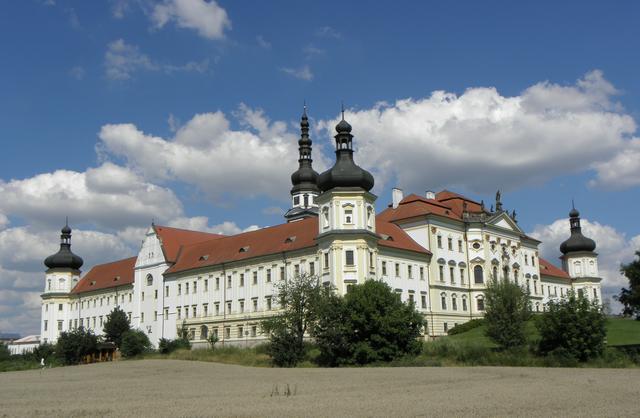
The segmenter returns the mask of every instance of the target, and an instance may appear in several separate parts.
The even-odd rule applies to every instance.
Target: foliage
[[[158,351],[162,354],[169,354],[175,351],[180,349],[189,350],[191,349],[191,344],[189,340],[180,338],[172,340],[163,338],[159,340]]]
[[[369,280],[362,284],[352,286],[349,292],[343,298],[332,296],[324,299],[326,302],[320,312],[318,323],[312,332],[321,353],[318,360],[321,364],[331,366],[354,364],[360,365],[379,362],[387,362],[408,355],[416,355],[421,351],[422,345],[418,338],[424,325],[422,315],[416,311],[414,305],[402,303],[398,295],[383,281]]]
[[[560,355],[566,357],[570,357],[583,362],[601,355],[605,349],[606,326],[606,319],[600,306],[595,302],[590,302],[587,298],[577,295],[572,290],[565,298],[558,301],[550,301],[548,305],[548,311],[540,317],[536,324],[540,333],[539,352],[543,354]]]
[[[196,349],[192,350],[186,349],[178,349],[168,354],[159,354],[151,353],[144,356],[146,358],[154,358],[195,361],[212,362],[257,367],[268,367],[272,365],[271,357],[267,354],[268,349],[266,344],[262,344],[251,348],[244,348],[228,345],[223,347],[219,347],[214,350],[208,349]]]
[[[43,359],[48,363],[54,357],[55,353],[55,347],[50,343],[46,342],[41,344],[33,349],[32,353],[29,353],[29,357],[33,360],[39,362]]]
[[[151,344],[147,335],[145,332],[138,330],[129,330],[122,335],[121,347],[120,348],[122,355],[126,358],[134,357],[144,353],[151,349]]]
[[[0,361],[8,360],[11,354],[8,348],[4,343],[0,343]]]
[[[640,345],[640,321],[636,321],[628,318],[607,318],[606,324],[607,330],[607,345],[610,346],[635,345]]]
[[[640,251],[636,252],[637,259],[630,263],[621,266],[621,272],[626,276],[629,281],[629,288],[622,288],[620,293],[617,297],[618,301],[624,305],[623,314],[627,316],[635,316],[635,320],[640,320]]]
[[[123,335],[131,329],[128,315],[119,307],[115,307],[107,317],[103,327],[104,335],[106,340],[114,343],[119,348],[121,347]]]
[[[189,330],[186,323],[186,319],[185,321],[184,319],[181,325],[179,329],[178,327],[177,333],[178,339],[189,341],[190,339],[190,335]]]
[[[219,338],[215,333],[211,333],[207,339],[208,342],[212,351],[213,350],[215,349],[215,345],[218,341],[219,343]]]
[[[82,327],[66,332],[62,332],[59,337],[56,344],[55,349],[57,356],[63,364],[67,365],[78,364],[85,358],[83,357],[96,353],[98,340],[91,330],[86,330]]]
[[[448,330],[447,335],[455,335],[459,334],[464,333],[473,329],[481,326],[485,323],[484,319],[480,318],[476,318],[461,324],[459,324]]]
[[[318,311],[323,299],[330,293],[330,289],[323,287],[317,277],[312,275],[301,274],[288,281],[282,281],[275,285],[280,301],[281,313],[264,321],[262,325],[263,329],[270,337],[269,351],[274,365],[282,367],[293,367],[304,358],[304,338],[317,319]]]
[[[486,325],[486,335],[500,347],[506,349],[523,346],[526,342],[525,325],[531,314],[529,295],[526,291],[517,284],[506,279],[494,278],[488,282],[484,293],[485,297],[485,304],[486,308],[484,318]]]

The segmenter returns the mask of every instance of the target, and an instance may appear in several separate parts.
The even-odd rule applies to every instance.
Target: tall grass
[[[144,358],[154,358],[195,361],[213,362],[258,367],[267,367],[271,366],[271,360],[268,354],[266,354],[264,346],[260,345],[253,348],[243,348],[230,346],[213,349],[196,349],[194,350],[180,349],[168,354],[164,354],[154,353],[145,355]]]

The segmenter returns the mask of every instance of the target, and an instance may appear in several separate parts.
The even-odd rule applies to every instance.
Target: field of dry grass
[[[553,369],[531,368],[423,368],[271,369],[175,360],[140,360],[57,368],[40,371],[9,372],[0,374],[0,416],[60,417],[113,416],[413,416],[639,416],[640,369]]]

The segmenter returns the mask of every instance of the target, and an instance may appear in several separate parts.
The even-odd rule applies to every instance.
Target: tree
[[[531,314],[531,310],[528,292],[517,284],[505,278],[492,278],[488,283],[484,293],[485,307],[484,317],[486,325],[486,335],[500,347],[506,349],[522,346],[526,343],[525,325]]]
[[[143,353],[147,351],[151,348],[151,344],[147,335],[147,334],[142,331],[138,330],[129,330],[122,335],[121,347],[120,348],[123,356],[126,358],[134,357]]]
[[[640,320],[640,251],[636,252],[637,259],[630,263],[621,266],[621,273],[624,274],[629,281],[629,288],[622,288],[620,294],[616,297],[619,302],[623,304],[623,314],[627,316],[635,316],[635,320]]]
[[[219,340],[218,336],[214,333],[211,333],[207,339],[208,342],[212,350],[216,349],[215,348],[215,345]]]
[[[1,342],[0,343],[0,361],[8,360],[10,358],[11,354],[9,348],[8,350],[8,346]]]
[[[122,339],[123,334],[124,334],[131,329],[128,315],[119,307],[115,307],[107,317],[103,327],[104,335],[106,340],[114,343],[119,348],[121,347]]]
[[[603,352],[605,347],[606,327],[606,318],[600,306],[595,302],[590,302],[586,297],[577,295],[571,290],[566,297],[559,301],[549,301],[547,312],[540,317],[536,324],[540,334],[539,351],[543,354],[555,353],[581,361],[586,361],[592,358],[600,356]]]
[[[290,280],[281,282],[275,285],[280,302],[281,312],[277,315],[262,322],[262,328],[269,336],[270,342],[268,351],[274,364],[281,367],[294,367],[304,356],[304,337],[317,319],[318,308],[323,298],[331,290],[321,285],[317,276],[303,274],[297,276]]]
[[[85,330],[82,326],[80,328],[66,332],[62,332],[58,338],[56,345],[55,352],[62,362],[67,365],[78,364],[87,356],[96,353],[98,340],[91,330]]]
[[[416,311],[414,305],[403,303],[398,295],[383,281],[369,280],[362,284],[352,286],[347,294],[342,298],[334,295],[323,299],[323,305],[319,312],[318,322],[312,333],[321,351],[319,360],[323,365],[334,366],[348,364],[367,364],[375,362],[388,361],[407,355],[415,355],[421,351],[422,345],[418,338],[424,325],[423,315]]]

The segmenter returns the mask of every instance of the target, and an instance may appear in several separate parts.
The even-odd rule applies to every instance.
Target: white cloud
[[[105,163],[99,167],[90,169],[85,172],[58,170],[52,173],[41,174],[22,180],[0,181],[0,195],[4,196],[0,202],[0,212],[19,217],[32,224],[45,225],[59,225],[68,215],[74,223],[91,223],[104,228],[116,228],[149,223],[151,219],[168,220],[182,215],[182,205],[171,190],[146,182],[132,171],[111,163]]]
[[[209,68],[209,60],[205,59],[201,61],[190,61],[182,65],[168,64],[161,64],[154,61],[148,56],[140,51],[138,46],[126,43],[123,39],[118,39],[108,44],[104,62],[106,77],[111,80],[122,81],[127,80],[132,78],[134,74],[140,71],[160,71],[166,74],[171,74],[181,72],[193,72],[202,74],[208,72]]]
[[[217,4],[215,0],[206,1],[204,0],[166,0],[154,6],[151,16],[152,22],[156,28],[162,28],[168,23],[174,21],[178,27],[196,30],[200,36],[209,39],[223,39],[225,30],[231,29],[231,22],[225,10]]]
[[[285,67],[281,68],[281,71],[296,78],[307,81],[311,81],[314,76],[309,66],[305,64],[301,67],[297,68],[293,68]]]
[[[308,45],[303,48],[303,52],[305,55],[307,59],[314,58],[312,57],[324,55],[326,51],[324,49],[318,48],[313,45],[309,44],[311,45]]]
[[[271,49],[272,45],[272,44],[265,39],[262,35],[258,35],[256,38],[258,45],[264,49]]]
[[[619,177],[640,171],[640,160],[628,161],[627,168],[621,172],[611,162],[623,157],[630,144],[629,138],[637,128],[632,117],[624,113],[611,99],[617,90],[595,70],[572,86],[560,86],[547,82],[536,84],[514,97],[501,96],[495,88],[470,88],[459,96],[442,91],[436,91],[426,98],[397,100],[394,104],[380,103],[372,108],[347,112],[347,119],[353,126],[358,161],[375,173],[378,188],[392,181],[408,189],[438,188],[445,187],[483,193],[499,188],[509,190],[526,185],[542,183],[557,176],[596,170],[599,186],[618,181]],[[319,127],[332,134],[337,119],[321,122]],[[632,185],[636,180],[626,180]]]
[[[327,38],[340,39],[343,35],[331,26],[324,26],[319,28],[316,32],[316,36],[323,38]]]
[[[640,185],[640,137],[635,137],[627,142],[626,146],[615,157],[608,161],[602,162],[598,162],[593,165],[597,173],[597,177],[588,183],[592,186],[597,187],[604,187],[618,190],[632,187],[636,187]]]
[[[603,297],[611,302],[611,296],[619,293],[620,289],[628,286],[628,281],[620,272],[621,263],[627,263],[633,260],[635,251],[640,250],[640,235],[628,238],[625,233],[617,230],[613,227],[584,219],[581,219],[582,232],[586,236],[593,239],[597,245],[599,272],[602,279]],[[540,248],[541,256],[559,266],[558,258],[560,256],[559,245],[570,236],[569,219],[559,219],[548,225],[537,225],[531,233],[531,236],[542,241]],[[614,302],[611,304],[619,308],[619,304]]]
[[[282,199],[287,196],[289,176],[297,167],[297,135],[289,132],[284,122],[269,120],[261,110],[253,110],[242,104],[234,115],[244,129],[232,130],[229,121],[222,112],[198,114],[178,129],[173,138],[166,139],[144,133],[132,124],[104,125],[99,135],[105,151],[120,157],[125,157],[129,165],[154,181],[176,179],[196,186],[214,200],[222,201],[222,197],[248,198],[258,196],[268,196]],[[316,151],[314,165],[320,169],[327,165]]]
[[[81,66],[75,66],[69,70],[69,75],[77,80],[82,80],[84,77],[86,73],[85,69]]]
[[[131,0],[111,0],[112,6],[111,10],[112,14],[116,19],[120,19],[124,18],[126,14],[130,11],[130,6]]]
[[[4,229],[9,223],[7,216],[2,213],[0,213],[0,231]]]
[[[233,235],[259,229],[258,225],[252,225],[243,229],[234,222],[226,221],[220,224],[209,226],[209,219],[205,216],[199,216],[195,217],[186,217],[178,218],[170,222],[169,226],[181,228],[226,235]]]

